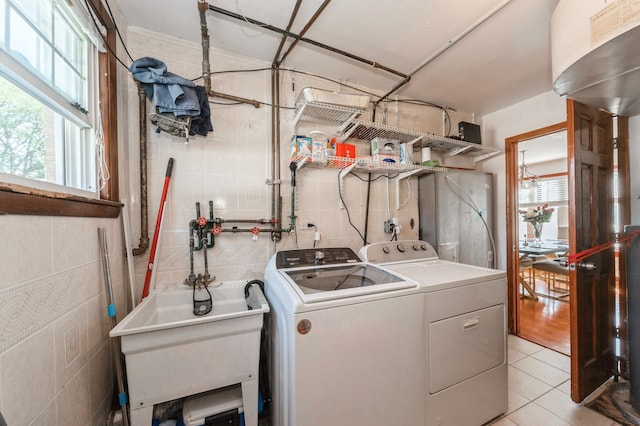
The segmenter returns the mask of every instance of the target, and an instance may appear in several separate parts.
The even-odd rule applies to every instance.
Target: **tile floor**
[[[515,336],[508,335],[508,360],[509,400],[507,412],[504,417],[494,422],[491,426],[551,426],[559,425],[594,426],[607,426],[620,425],[617,422],[594,411],[573,402],[570,397],[570,358],[564,355]]]

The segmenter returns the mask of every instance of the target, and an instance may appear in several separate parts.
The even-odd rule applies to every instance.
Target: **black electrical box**
[[[481,144],[481,135],[480,126],[477,124],[461,121],[463,122],[459,122],[458,127],[459,138],[464,141],[479,144]]]
[[[233,409],[222,413],[215,414],[211,416],[206,417],[204,424],[206,426],[240,426],[240,419],[239,414],[237,409]]]

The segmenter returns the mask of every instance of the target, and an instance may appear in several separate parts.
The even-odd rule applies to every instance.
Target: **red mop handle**
[[[168,162],[164,183],[157,219],[148,263],[142,295],[142,299],[148,296],[149,290],[155,259],[155,257],[160,230],[161,223],[163,215],[169,183],[172,171],[174,158],[170,158]]]

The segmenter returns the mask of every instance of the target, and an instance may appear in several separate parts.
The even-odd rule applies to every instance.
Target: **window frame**
[[[518,188],[518,205],[520,209],[532,207],[536,207],[544,203],[554,204],[555,205],[564,203],[568,205],[568,184],[566,188],[567,194],[567,199],[554,200],[550,200],[544,197],[538,201],[537,197],[537,193],[538,189],[532,189],[532,188],[523,190]],[[556,173],[543,175],[539,176],[542,183],[556,180],[558,181],[568,179],[568,172],[562,172],[560,173]],[[525,202],[521,201],[520,191],[532,191],[536,191],[535,201]]]
[[[101,112],[104,137],[104,159],[107,167],[110,172],[110,178],[100,193],[99,199],[85,197],[62,192],[50,191],[4,182],[0,182],[0,214],[13,214],[59,216],[92,217],[115,218],[119,216],[122,205],[119,200],[118,157],[117,98],[117,60],[110,52],[116,52],[116,30],[114,22],[100,0],[88,0],[97,18],[106,30],[105,42],[108,47],[107,52],[98,52],[99,85],[100,113]]]
[[[535,208],[540,206],[543,204],[548,203],[550,207],[568,207],[569,200],[568,199],[568,191],[566,200],[550,200],[543,198],[539,200],[537,198],[537,193],[538,189],[529,189],[523,190],[518,187],[518,210],[526,210],[530,208]],[[541,175],[539,177],[541,181],[566,180],[568,179],[568,172],[562,172],[558,173],[554,173]],[[520,191],[530,191],[532,190],[536,191],[536,200],[531,202],[520,202]],[[519,215],[517,223],[519,236],[523,234],[521,231],[525,228],[527,235],[532,228],[532,225],[525,222],[521,215]],[[558,227],[558,217],[556,212],[556,216],[552,218],[551,223]],[[568,185],[566,189],[568,190]]]

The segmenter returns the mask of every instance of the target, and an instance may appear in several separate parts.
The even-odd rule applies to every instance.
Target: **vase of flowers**
[[[546,202],[542,205],[534,208],[530,208],[526,210],[520,210],[519,212],[525,222],[531,223],[534,231],[534,236],[536,241],[536,245],[539,246],[541,245],[541,237],[543,226],[543,224],[549,222],[553,213],[555,209],[550,207]]]

